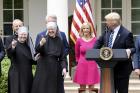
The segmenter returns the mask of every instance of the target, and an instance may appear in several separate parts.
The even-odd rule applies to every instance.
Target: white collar
[[[116,33],[117,34],[120,29],[120,25],[118,26],[114,29],[114,33]]]

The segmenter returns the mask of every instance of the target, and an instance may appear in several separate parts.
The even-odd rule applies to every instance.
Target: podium
[[[100,89],[100,93],[115,93],[114,84],[114,75],[113,71],[114,73],[113,69],[114,67],[117,63],[117,62],[121,60],[121,61],[126,60],[128,59],[127,54],[125,49],[112,49],[113,54],[111,59],[107,60],[103,60],[100,55],[100,49],[89,49],[91,50],[87,50],[86,53],[86,59],[89,60],[95,60],[97,64],[98,64],[101,70],[101,76],[100,80],[101,78]]]

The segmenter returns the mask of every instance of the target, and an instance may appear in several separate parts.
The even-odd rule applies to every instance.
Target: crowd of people
[[[13,35],[5,38],[4,45],[0,37],[0,60],[1,62],[6,53],[11,62],[8,74],[8,93],[65,93],[64,86],[64,80],[68,71],[68,65],[67,56],[69,52],[70,47],[65,34],[63,31],[60,31],[57,22],[57,15],[47,15],[45,19],[46,25],[46,29],[38,34],[37,35],[35,43],[35,48],[30,35],[28,28],[24,26],[23,22],[19,19],[15,19],[12,24],[13,31]],[[93,35],[93,28],[89,22],[84,22],[81,26],[79,33],[79,37],[76,42],[75,47],[75,56],[77,64],[74,76],[73,82],[78,83],[81,89],[86,90],[87,85],[89,89],[89,93],[92,93],[91,89],[94,89],[94,85],[100,83],[100,68],[97,63],[93,60],[87,60],[85,56],[88,49],[99,49],[103,47],[109,47],[113,49],[126,49],[126,53],[128,57],[128,59],[124,61],[118,61],[116,65],[113,69],[114,73],[114,79],[115,93],[128,93],[129,79],[132,69],[138,75],[140,75],[140,37],[137,37],[135,43],[133,37],[133,33],[127,30],[121,23],[121,18],[119,14],[115,12],[111,12],[105,16],[107,31],[104,31],[100,37],[98,38]],[[33,77],[32,68],[33,63],[36,67],[35,75]],[[134,64],[131,64],[133,60]],[[83,90],[82,93],[86,93]]]

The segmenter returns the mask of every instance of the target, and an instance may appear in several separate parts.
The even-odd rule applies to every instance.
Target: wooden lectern
[[[89,49],[91,50],[87,50],[86,53],[86,59],[89,60],[95,60],[96,62],[99,66],[101,70],[101,78],[100,89],[100,93],[115,93],[114,86],[114,78],[113,67],[116,65],[117,61],[123,60],[127,60],[128,58],[126,52],[126,50],[124,49],[112,49],[113,55],[111,59],[109,60],[105,60],[101,59],[100,54],[100,49]]]

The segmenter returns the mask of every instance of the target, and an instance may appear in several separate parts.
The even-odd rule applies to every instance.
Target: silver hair
[[[45,18],[46,22],[50,17],[56,20],[57,23],[57,16],[54,14],[48,14]]]

